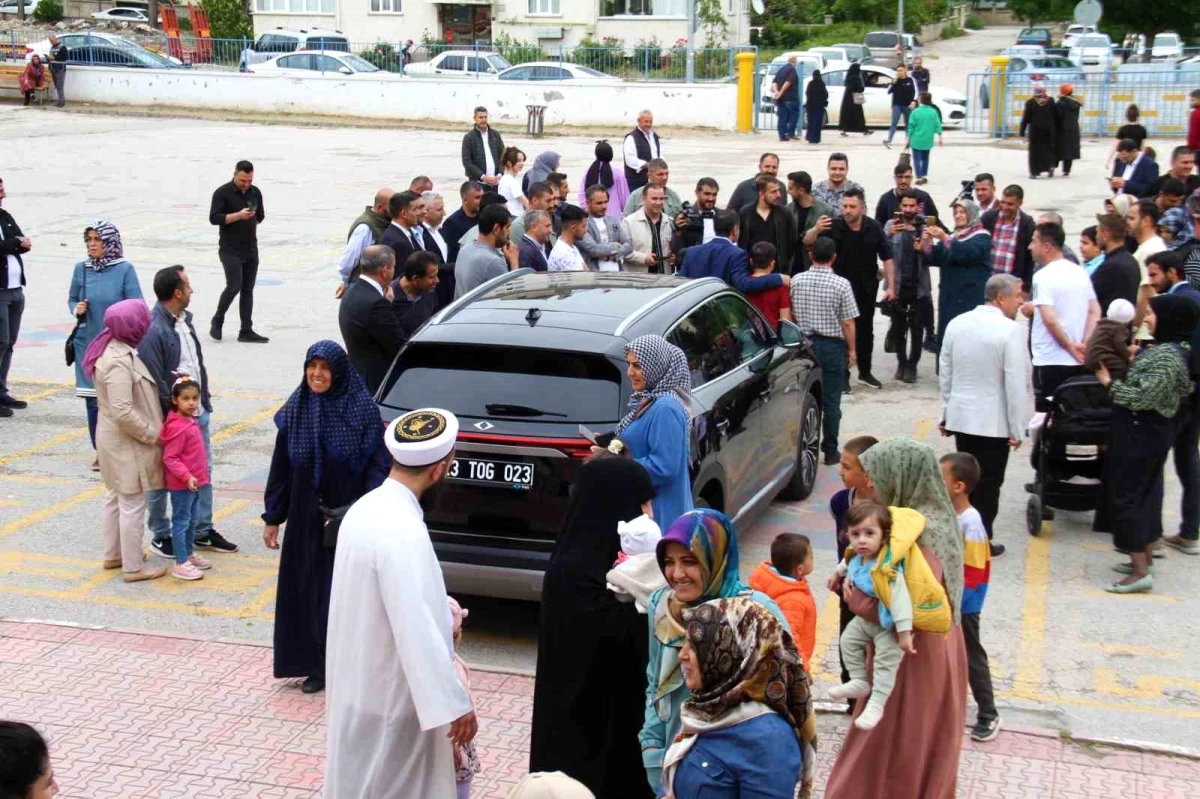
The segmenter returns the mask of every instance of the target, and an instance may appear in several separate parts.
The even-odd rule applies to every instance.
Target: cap
[[[385,443],[393,458],[402,465],[412,467],[428,466],[445,458],[454,448],[459,428],[458,419],[449,411],[433,408],[414,410],[395,419],[385,429]]]
[[[1134,317],[1134,306],[1127,300],[1120,298],[1111,301],[1107,309],[1106,318],[1125,324],[1131,323]]]
[[[581,783],[561,772],[527,774],[509,795],[509,799],[594,799],[594,794]]]

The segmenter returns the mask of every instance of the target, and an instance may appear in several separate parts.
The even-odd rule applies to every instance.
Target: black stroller
[[[1112,412],[1111,401],[1108,390],[1093,376],[1078,376],[1064,381],[1049,400],[1050,407],[1031,455],[1031,461],[1036,473],[1027,507],[1026,519],[1028,532],[1034,536],[1040,532],[1043,519],[1053,519],[1051,508],[1073,511],[1096,510],[1104,495],[1101,482],[1067,482],[1074,477],[1097,481],[1102,480]]]

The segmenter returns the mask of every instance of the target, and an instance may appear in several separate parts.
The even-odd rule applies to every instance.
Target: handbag
[[[71,367],[75,362],[75,343],[76,337],[86,317],[86,312],[84,316],[77,316],[77,321],[75,326],[65,342],[65,348],[64,353],[66,365]],[[81,300],[86,301],[86,276],[88,267],[84,263],[82,272],[83,284],[81,296]]]
[[[348,503],[344,505],[332,508],[325,506],[322,501],[318,498],[318,509],[323,516],[322,545],[326,550],[336,548],[340,525],[353,503]]]
[[[860,106],[865,104],[865,94],[862,92],[855,92],[851,94],[851,98],[854,105],[860,105]]]

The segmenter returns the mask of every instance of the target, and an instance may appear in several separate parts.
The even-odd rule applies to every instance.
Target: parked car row
[[[1032,27],[1021,30],[1016,39],[1016,44],[1005,52],[1011,55],[1031,54],[1024,48],[1041,47],[1040,55],[1052,57],[1063,56],[1077,67],[1090,66],[1109,67],[1115,63],[1174,61],[1184,57],[1184,44],[1180,36],[1172,31],[1157,34],[1148,48],[1145,35],[1131,33],[1118,48],[1107,34],[1101,32],[1093,25],[1072,24],[1067,28],[1058,47],[1054,47],[1052,32],[1048,27]]]

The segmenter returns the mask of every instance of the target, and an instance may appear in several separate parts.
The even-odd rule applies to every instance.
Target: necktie
[[[423,244],[420,240],[416,231],[414,230],[410,232],[411,241],[413,242],[414,249],[419,250],[423,249]]]

